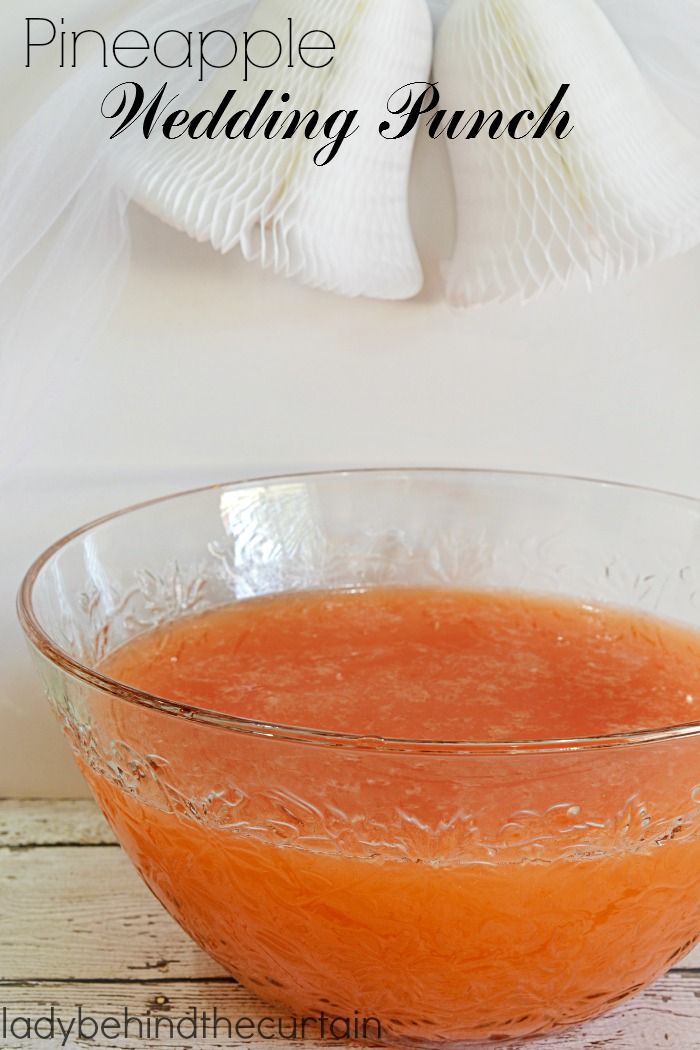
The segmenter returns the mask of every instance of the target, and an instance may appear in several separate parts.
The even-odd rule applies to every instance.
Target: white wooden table
[[[80,1005],[90,1017],[123,1016],[125,1008],[139,1016],[182,1018],[195,1006],[228,1018],[259,1018],[271,1011],[227,976],[185,936],[143,885],[91,802],[0,801],[0,1047],[10,1050],[45,1047],[141,1048],[151,1046],[229,1047],[233,1045],[270,1046],[270,1040],[200,1037],[187,1043],[179,1036],[169,1039],[168,1026],[160,1027],[160,1039],[139,1039],[137,1032],[79,1040],[72,1033],[64,1043],[60,1030],[53,1039],[22,1036],[23,1021],[50,1016],[51,1007],[67,1024]],[[700,1050],[700,950],[696,950],[685,962],[634,1001],[582,1029],[527,1045],[555,1050]],[[303,1043],[315,1047],[334,1045],[332,1040]],[[14,1036],[7,1026],[14,1019]]]

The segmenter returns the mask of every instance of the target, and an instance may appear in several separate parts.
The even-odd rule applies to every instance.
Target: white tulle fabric
[[[700,135],[700,0],[599,0],[600,6],[632,54],[641,72],[670,108],[696,135]]]
[[[32,411],[50,411],[107,311],[120,293],[129,258],[128,204],[133,196],[163,219],[224,251],[238,245],[243,254],[303,281],[347,294],[405,298],[419,290],[421,275],[408,223],[407,188],[412,142],[384,142],[375,131],[387,96],[404,82],[427,79],[432,35],[427,0],[296,0],[342,39],[342,55],[327,78],[297,72],[278,82],[306,104],[331,109],[351,104],[363,109],[364,133],[346,143],[345,154],[321,170],[308,163],[305,143],[288,144],[285,158],[274,143],[218,142],[194,156],[203,143],[148,143],[135,133],[111,142],[96,103],[115,83],[114,69],[79,67],[0,155],[0,434],[7,470],[31,432]],[[700,0],[429,0],[438,31],[434,70],[448,108],[545,104],[561,82],[572,82],[570,103],[578,126],[563,146],[555,140],[454,143],[451,153],[459,217],[454,257],[447,269],[447,291],[453,302],[469,305],[515,296],[532,297],[553,281],[565,283],[578,273],[600,280],[700,242],[698,133],[700,128]],[[141,29],[151,40],[165,28],[197,31],[217,27],[236,34],[256,19],[262,24],[293,12],[282,0],[135,0],[119,7],[124,27]],[[202,92],[191,70],[167,70],[168,87],[186,103]],[[138,81],[152,94],[166,79],[163,68],[153,63],[138,69]],[[249,96],[278,83],[273,72],[241,89]],[[25,269],[31,274],[30,291],[18,298],[15,279]],[[223,82],[216,74],[203,90],[220,96]],[[115,10],[110,0],[94,0],[95,15]]]
[[[34,415],[61,411],[61,395],[75,379],[80,365],[105,318],[119,298],[127,274],[130,251],[128,212],[130,198],[122,167],[136,160],[140,149],[136,135],[111,143],[98,103],[115,84],[114,70],[93,62],[79,68],[46,101],[0,155],[0,449],[0,480],[8,482],[17,474],[35,443]],[[235,34],[244,27],[254,6],[253,0],[153,0],[145,6],[134,1],[120,9],[124,27],[140,29],[152,39],[166,29],[224,28]],[[196,94],[191,71],[173,69],[168,77],[169,85],[185,99]],[[164,80],[164,69],[154,63],[137,70],[145,91],[153,93]],[[96,18],[115,9],[110,0],[100,0],[91,8]]]

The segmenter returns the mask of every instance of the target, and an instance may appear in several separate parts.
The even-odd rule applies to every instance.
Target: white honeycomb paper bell
[[[313,162],[321,140],[245,138],[150,140],[132,169],[130,189],[137,201],[163,220],[226,253],[239,245],[244,256],[307,284],[351,296],[402,299],[414,296],[422,285],[422,272],[409,223],[408,190],[414,135],[398,141],[384,141],[377,132],[389,95],[405,82],[425,80],[429,74],[432,46],[432,25],[426,0],[306,0],[303,6],[304,25],[322,28],[333,36],[339,54],[326,69],[280,66],[252,71],[246,84],[230,70],[213,75],[193,109],[215,109],[228,87],[238,89],[232,109],[251,109],[266,88],[275,92],[271,107],[285,91],[290,97],[288,108],[318,109],[322,116],[340,109],[359,109],[359,129],[345,142],[334,159],[321,168]],[[260,0],[247,30],[274,30],[283,40],[292,8],[281,0]],[[267,60],[261,43],[258,62],[273,61],[277,48],[271,40]]]
[[[563,83],[571,84],[563,106],[570,111],[574,130],[561,142],[551,131],[541,139],[489,139],[485,130],[475,140],[457,139],[449,144],[458,213],[455,250],[447,269],[447,297],[455,304],[467,306],[516,297],[530,299],[554,281],[564,285],[582,273],[592,284],[691,247],[700,242],[700,144],[650,89],[622,40],[594,0],[453,0],[440,26],[435,55],[435,72],[445,109],[502,110],[509,116],[526,107],[542,114]]]

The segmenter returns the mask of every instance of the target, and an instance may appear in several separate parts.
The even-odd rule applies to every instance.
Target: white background
[[[572,473],[628,481],[700,495],[700,252],[666,263],[591,294],[582,289],[550,293],[530,306],[509,305],[456,314],[440,303],[437,261],[449,251],[452,221],[448,181],[434,143],[419,149],[414,190],[415,227],[429,275],[426,292],[413,303],[349,302],[284,282],[242,262],[236,253],[224,258],[135,211],[133,261],[126,293],[87,358],[78,383],[36,415],[33,447],[18,476],[2,492],[0,523],[0,795],[55,796],[83,794],[82,785],[36,683],[14,615],[14,592],[28,562],[48,543],[80,522],[136,500],[188,486],[254,474],[314,467],[393,464],[491,466]],[[21,21],[27,10],[22,0],[6,0],[0,13],[1,127],[5,137],[51,82],[22,71]],[[62,14],[80,5],[65,1]]]

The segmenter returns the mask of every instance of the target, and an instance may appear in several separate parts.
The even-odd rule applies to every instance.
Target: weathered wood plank
[[[47,802],[42,800],[0,800],[0,847],[49,846],[58,844],[69,845],[100,845],[114,843],[113,835],[97,806],[91,800],[64,800]]]
[[[80,980],[94,978],[136,978],[156,975],[181,978],[205,978],[222,972],[181,930],[141,882],[125,853],[108,845],[91,848],[58,846],[49,848],[0,849],[0,899],[3,918],[0,927],[0,979]]]
[[[247,1043],[255,1050],[268,1046],[272,1040],[259,1037],[256,1026],[263,1018],[272,1017],[273,1026],[281,1022],[283,1033],[293,1034],[293,1020],[273,1007],[266,1007],[243,988],[231,982],[198,981],[188,982],[154,981],[150,983],[83,983],[0,986],[0,998],[6,1010],[4,1034],[0,1016],[0,1044],[7,1050],[26,1050],[27,1046],[60,1048],[63,1039],[55,1018],[60,1017],[66,1027],[75,1019],[69,1046],[88,1045],[96,1049],[140,1050],[148,1043],[146,1026],[150,1015],[152,1036],[157,1032],[158,1040],[150,1045],[167,1046],[197,1045],[198,1050],[212,1050]],[[676,974],[668,976],[628,1005],[603,1018],[555,1037],[528,1043],[532,1050],[661,1050],[695,1050],[700,1044],[700,974]],[[84,1043],[76,1040],[78,1005],[86,1017],[94,1017],[99,1025],[107,1017],[115,1017],[119,1024],[107,1027],[108,1038],[101,1035]],[[23,1037],[26,1027],[20,1018],[29,1018],[33,1026],[38,1018],[49,1016],[53,1006],[56,1038],[29,1041]],[[313,1048],[332,1045],[334,1039],[318,1040],[319,1027],[306,1026],[306,1042],[284,1039],[293,1045]],[[198,1030],[193,1038],[191,1009],[196,1008]],[[216,1033],[211,1030],[215,1008],[220,1022]],[[189,1014],[190,1020],[179,1035],[177,1026]],[[202,1012],[207,1011],[208,1029],[204,1035]],[[173,1025],[172,1039],[168,1022],[162,1019],[155,1030],[156,1018],[169,1019]],[[124,1010],[132,1017],[125,1034]],[[269,1035],[271,1026],[266,1020],[262,1029]],[[236,1038],[236,1022],[243,1037]],[[231,1039],[226,1022],[232,1025]],[[39,1032],[46,1032],[46,1021]],[[86,1020],[87,1032],[93,1028]]]

